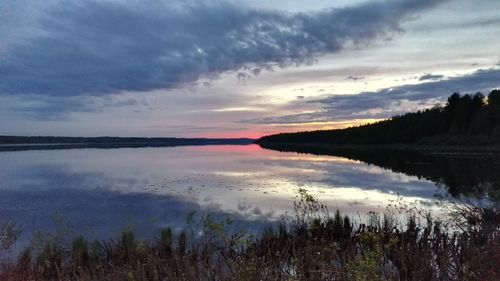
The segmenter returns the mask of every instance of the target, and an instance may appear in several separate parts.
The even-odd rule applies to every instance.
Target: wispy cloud
[[[374,92],[363,92],[358,94],[346,95],[332,95],[325,98],[313,100],[304,100],[303,103],[315,103],[319,105],[320,109],[314,112],[277,116],[271,116],[242,121],[243,123],[264,124],[283,124],[336,121],[358,119],[376,119],[387,118],[397,114],[401,114],[419,108],[431,106],[438,102],[443,102],[452,92],[472,92],[481,91],[486,93],[492,89],[500,87],[500,68],[496,67],[488,69],[481,69],[470,74],[436,81],[430,81],[417,84],[405,85],[389,88],[382,89]]]
[[[349,76],[345,79],[355,81],[362,80],[365,78],[362,76],[355,76],[351,75]]]
[[[443,75],[427,73],[428,74],[425,74],[419,77],[419,81],[432,80],[438,80],[444,78],[444,76]]]

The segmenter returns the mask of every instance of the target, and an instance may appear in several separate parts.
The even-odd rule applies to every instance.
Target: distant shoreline
[[[69,149],[98,148],[106,149],[107,148],[129,148],[152,147],[198,146],[209,145],[246,145],[253,144],[255,140],[244,138],[231,139],[187,138],[144,138],[112,137],[30,137],[8,136],[0,136],[0,151],[44,150]]]
[[[0,144],[29,144],[33,143],[37,144],[46,143],[57,143],[61,144],[76,143],[134,143],[138,142],[142,143],[161,142],[165,143],[166,142],[249,142],[254,141],[254,139],[246,138],[187,138],[165,137],[120,137],[110,136],[88,137],[78,137],[56,136],[24,136],[4,135],[0,135]]]

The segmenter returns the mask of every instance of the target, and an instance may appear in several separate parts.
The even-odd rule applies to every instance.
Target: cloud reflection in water
[[[0,153],[0,163],[4,163],[0,173],[0,221],[15,220],[30,229],[34,221],[36,228],[41,230],[53,228],[52,217],[57,213],[74,226],[76,232],[85,232],[100,238],[114,235],[130,221],[141,235],[149,235],[162,226],[168,225],[178,229],[184,226],[188,212],[211,213],[217,217],[231,216],[250,229],[257,229],[271,220],[275,220],[292,207],[292,202],[298,188],[306,188],[333,210],[337,208],[348,214],[363,214],[371,210],[380,210],[391,200],[396,199],[399,193],[405,200],[429,202],[437,189],[432,182],[393,172],[374,166],[340,157],[307,155],[264,150],[255,145],[248,146],[194,147],[119,149],[86,149],[6,152]]]

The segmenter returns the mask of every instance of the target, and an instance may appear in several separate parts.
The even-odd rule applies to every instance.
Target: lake
[[[188,213],[209,214],[219,219],[229,217],[237,221],[239,227],[255,230],[281,218],[284,213],[291,210],[298,188],[304,188],[333,210],[339,209],[344,213],[361,220],[368,211],[384,211],[388,203],[401,201],[439,213],[440,209],[434,203],[436,194],[476,201],[499,202],[500,160],[497,154],[451,154],[421,153],[414,151],[352,150],[324,150],[301,148],[282,148],[264,149],[257,145],[247,145],[219,145],[143,148],[85,149],[9,151],[0,152],[0,223],[11,221],[21,223],[24,232],[19,244],[27,243],[37,231],[53,231],[57,229],[101,239],[114,237],[125,227],[131,227],[142,236],[156,235],[159,228],[169,226],[178,229],[185,228]]]

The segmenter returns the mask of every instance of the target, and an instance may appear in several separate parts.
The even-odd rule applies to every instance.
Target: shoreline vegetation
[[[371,146],[375,145],[415,149],[428,149],[475,150],[500,151],[500,90],[496,89],[491,91],[486,98],[482,93],[460,95],[455,93],[449,97],[445,106],[438,104],[431,108],[393,117],[389,119],[369,124],[342,129],[330,130],[322,130],[292,133],[282,133],[263,137],[257,140],[256,144],[309,144],[351,146]]]
[[[217,221],[209,215],[203,217],[196,224],[194,214],[186,218],[186,229],[177,231],[167,228],[162,229],[156,238],[148,241],[137,239],[132,229],[125,229],[117,240],[91,241],[81,236],[66,242],[67,237],[59,234],[48,236],[22,251],[16,258],[8,257],[8,249],[14,245],[20,231],[15,224],[7,224],[0,228],[0,280],[12,281],[23,280],[357,280],[469,280],[495,281],[500,277],[500,247],[499,216],[491,211],[465,205],[454,208],[449,221],[434,218],[428,213],[406,206],[399,206],[383,214],[371,213],[366,223],[356,223],[339,212],[329,213],[327,208],[304,189],[300,188],[290,213],[282,221],[256,235],[239,230],[231,230],[232,220]],[[407,220],[399,220],[397,212]]]

